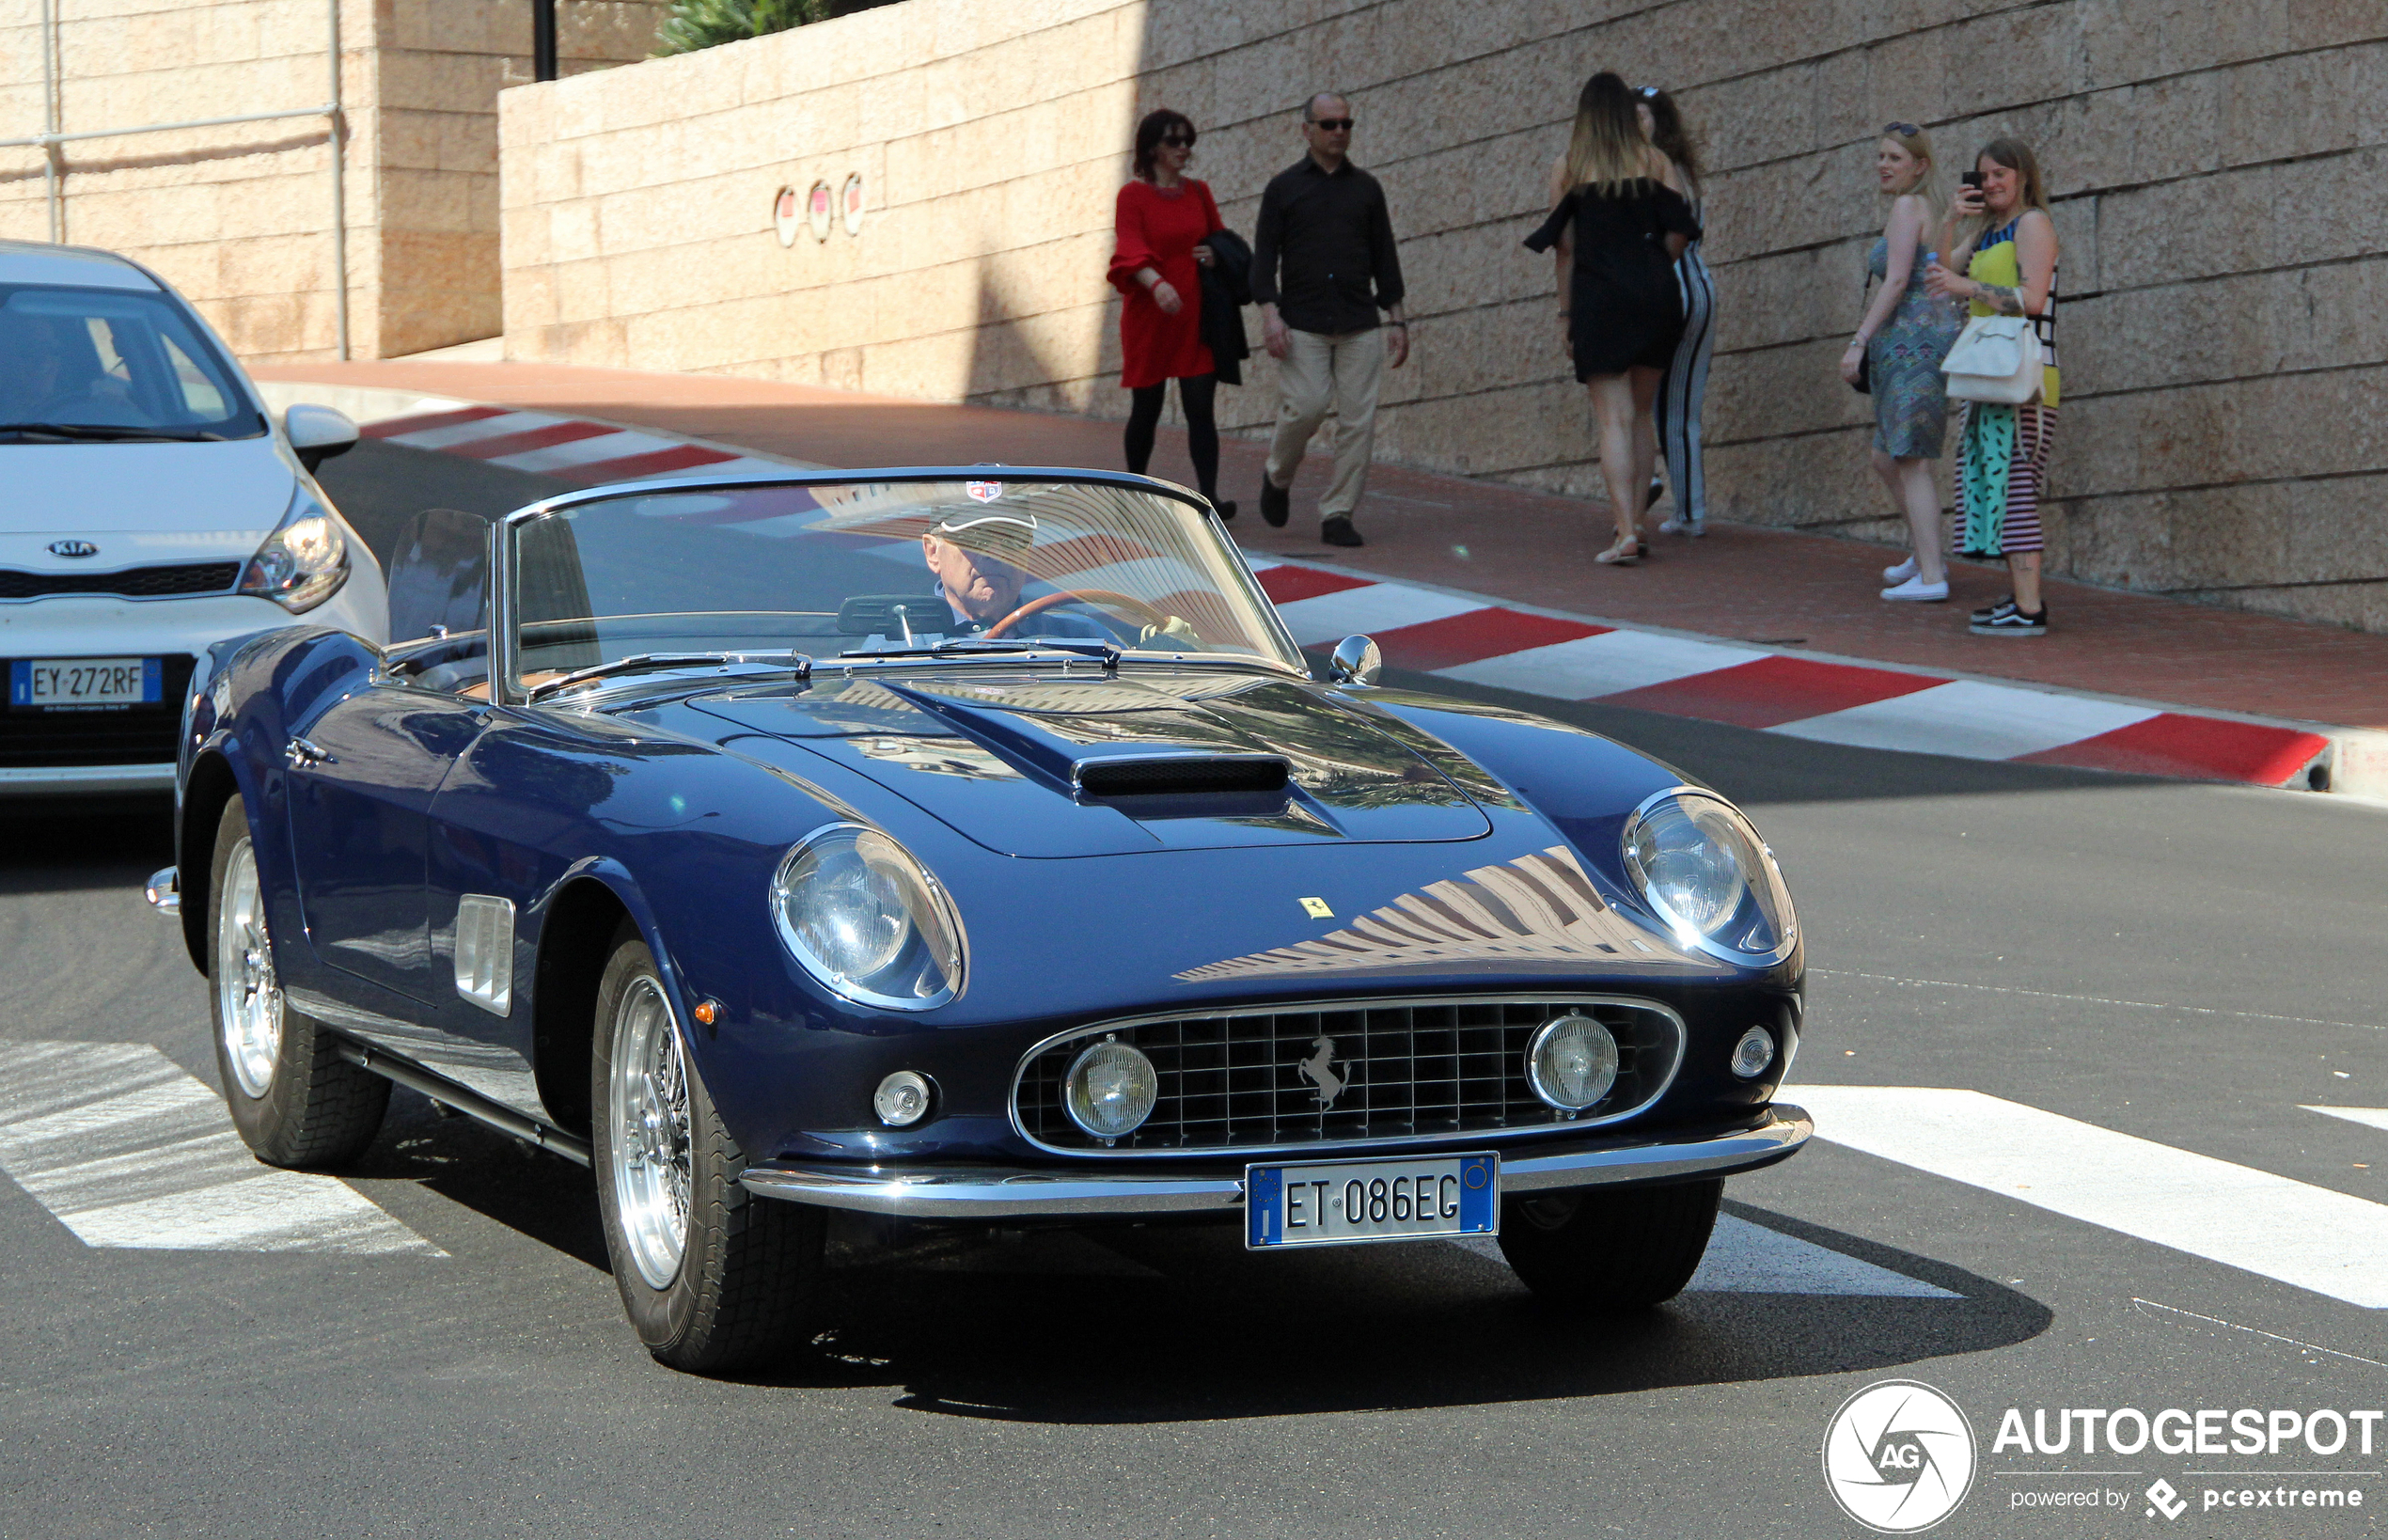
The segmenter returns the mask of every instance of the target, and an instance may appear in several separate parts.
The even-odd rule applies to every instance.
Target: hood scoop
[[[1062,856],[1319,842],[1433,842],[1484,839],[1492,829],[1483,810],[1438,771],[1372,721],[1289,680],[1217,672],[1086,679],[1013,673],[976,664],[929,677],[815,678],[799,688],[736,689],[690,702],[692,710],[789,742],[852,769],[931,812],[986,847],[1019,856]]]
[[[1083,799],[1183,796],[1227,794],[1266,794],[1282,792],[1289,782],[1290,765],[1282,756],[1265,754],[1226,755],[1186,754],[1183,755],[1133,755],[1079,761],[1072,766],[1076,792]]]

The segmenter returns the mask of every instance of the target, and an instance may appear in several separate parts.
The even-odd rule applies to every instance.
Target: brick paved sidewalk
[[[2045,639],[1974,638],[1964,628],[1965,611],[2007,591],[2003,569],[1956,564],[1948,605],[1886,605],[1877,598],[1885,549],[1832,538],[1718,523],[1704,541],[1659,540],[1652,561],[1631,570],[1598,568],[1591,558],[1609,540],[1606,511],[1582,501],[1393,466],[1376,470],[1357,520],[1371,542],[1361,551],[1338,552],[1316,542],[1313,508],[1328,464],[1313,453],[1295,489],[1295,523],[1284,531],[1268,530],[1256,516],[1262,446],[1232,438],[1223,445],[1222,495],[1242,504],[1234,533],[1253,552],[1640,625],[1660,626],[1776,649],[1788,648],[2244,715],[2358,728],[2388,728],[2388,638],[2052,580],[2047,587],[2054,625]],[[403,361],[259,367],[258,378],[403,390],[603,420],[839,466],[983,463],[1120,465],[1120,424],[1053,415],[911,401],[769,382],[541,365]],[[1191,483],[1182,433],[1165,432],[1153,473]]]

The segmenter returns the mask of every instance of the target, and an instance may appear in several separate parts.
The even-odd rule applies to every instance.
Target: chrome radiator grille
[[[1651,1001],[1556,996],[1307,1003],[1300,1007],[1131,1020],[1096,1026],[1042,1045],[1024,1061],[1013,1091],[1016,1124],[1029,1141],[1058,1152],[1116,1155],[1272,1150],[1327,1143],[1455,1139],[1613,1121],[1648,1106],[1671,1081],[1684,1051],[1684,1029],[1674,1013]],[[1153,1061],[1160,1088],[1153,1114],[1139,1129],[1108,1146],[1077,1127],[1063,1107],[1063,1080],[1076,1056],[1107,1036],[1132,1045]],[[1572,1011],[1594,1016],[1615,1035],[1620,1055],[1616,1084],[1602,1101],[1582,1113],[1568,1115],[1537,1098],[1526,1076],[1526,1050],[1537,1028]]]

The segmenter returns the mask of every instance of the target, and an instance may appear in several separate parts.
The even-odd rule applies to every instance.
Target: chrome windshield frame
[[[980,464],[856,468],[772,475],[689,476],[608,483],[557,495],[516,510],[493,523],[490,570],[493,639],[490,699],[494,705],[526,705],[526,693],[516,685],[520,650],[513,590],[516,535],[521,526],[574,508],[632,495],[654,495],[681,492],[717,492],[744,488],[820,486],[872,482],[1001,481],[1102,486],[1148,494],[1184,504],[1196,511],[1211,537],[1223,544],[1233,576],[1284,657],[1233,654],[1238,664],[1309,681],[1309,669],[1283,660],[1302,658],[1301,650],[1208,502],[1189,489],[1154,478],[1088,468]],[[873,666],[865,658],[841,658],[819,667]],[[968,660],[969,653],[935,659],[946,665]],[[1149,661],[1152,655],[1129,653],[1126,661]]]

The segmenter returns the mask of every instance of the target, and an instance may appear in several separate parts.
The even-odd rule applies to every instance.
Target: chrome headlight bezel
[[[1747,816],[1723,796],[1693,787],[1678,786],[1646,797],[1626,819],[1620,834],[1620,860],[1638,898],[1679,945],[1739,966],[1770,966],[1789,956],[1799,944],[1798,923],[1789,890],[1770,848]],[[1654,830],[1670,813],[1683,819],[1706,841],[1713,856],[1722,856],[1738,872],[1739,892],[1731,907],[1710,923],[1680,911],[1663,897],[1639,849],[1644,830]],[[1771,934],[1772,945],[1755,949],[1742,944],[1761,929]],[[1703,825],[1703,817],[1723,825],[1724,840]]]
[[[819,983],[845,999],[888,1011],[920,1012],[937,1008],[959,997],[966,986],[968,943],[951,896],[919,859],[886,832],[856,822],[838,822],[812,830],[792,846],[775,872],[769,897],[775,927],[788,951]],[[857,863],[885,884],[902,916],[900,927],[872,950],[885,958],[874,962],[850,949],[839,956],[839,945],[819,921],[827,884],[855,882]],[[888,905],[882,904],[883,919],[896,919]]]
[[[347,533],[337,513],[301,485],[273,531],[244,565],[236,591],[239,595],[267,598],[295,616],[313,609],[331,600],[348,581],[352,569]]]

